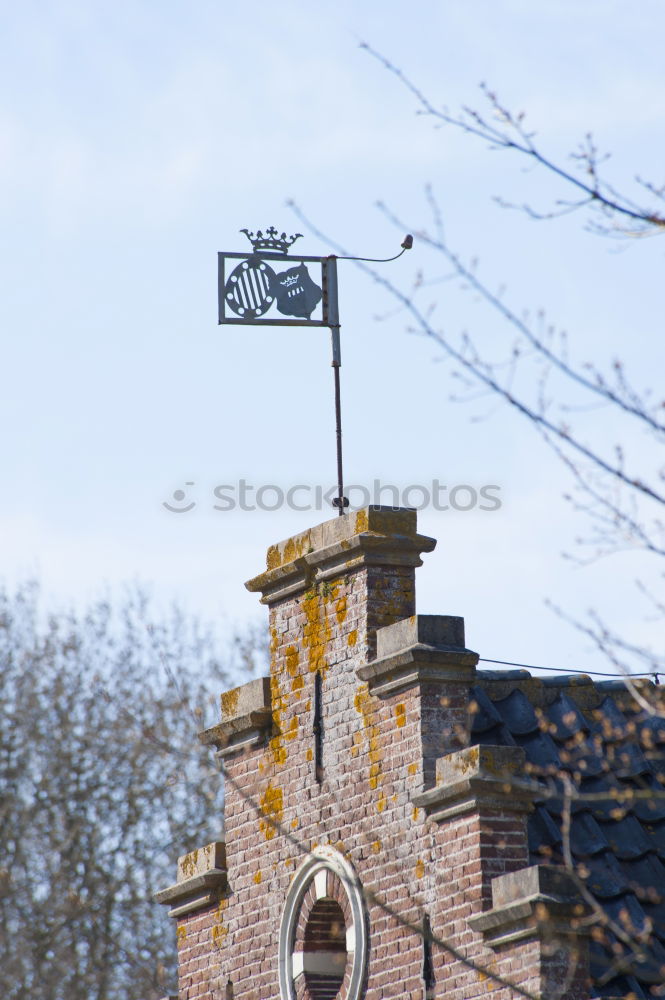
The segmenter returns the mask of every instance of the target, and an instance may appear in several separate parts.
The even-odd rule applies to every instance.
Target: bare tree
[[[358,263],[392,297],[408,320],[409,329],[430,339],[448,360],[457,388],[451,398],[468,403],[483,397],[497,398],[530,424],[563,464],[569,479],[568,501],[584,516],[585,529],[567,555],[581,563],[627,549],[642,551],[656,566],[665,554],[665,464],[662,447],[665,442],[665,400],[650,388],[634,384],[622,358],[585,359],[579,347],[541,310],[535,313],[510,303],[503,289],[495,290],[474,261],[465,259],[447,240],[441,204],[430,185],[426,190],[429,219],[425,226],[415,226],[391,207],[379,203],[383,212],[401,231],[415,231],[418,241],[432,251],[428,268],[419,271],[410,287],[400,286],[365,264]],[[523,114],[510,111],[488,87],[482,86],[486,112],[466,107],[455,113],[429,99],[401,69],[367,45],[363,47],[414,97],[417,112],[435,126],[458,130],[485,148],[515,155],[517,165],[533,164],[560,183],[563,196],[542,210],[527,204],[515,206],[498,197],[500,204],[525,211],[531,218],[543,220],[574,212],[584,213],[586,227],[598,235],[627,239],[665,233],[665,187],[635,177],[635,193],[623,193],[607,178],[607,157],[601,155],[590,132],[566,161],[549,157]],[[448,329],[438,310],[438,293],[443,282],[456,282],[502,321],[504,337],[489,344],[466,330],[457,334]],[[596,615],[584,621],[574,621],[619,670],[659,673],[665,669],[663,655],[618,635]],[[663,616],[663,604],[643,580],[639,585],[651,616]],[[297,208],[300,219],[316,231]]]
[[[136,592],[119,605],[102,600],[82,614],[43,614],[37,586],[31,583],[12,593],[0,591],[0,838],[3,846],[0,873],[0,959],[4,996],[10,1000],[106,1000],[161,997],[174,982],[175,941],[151,895],[171,879],[174,856],[219,835],[222,822],[221,776],[195,738],[216,698],[208,691],[227,685],[239,658],[231,653],[224,668],[220,663],[212,636],[178,612],[154,624],[148,600]]]
[[[631,238],[662,234],[665,230],[665,184],[658,185],[637,175],[634,180],[636,193],[630,194],[617,188],[606,176],[606,166],[609,156],[598,149],[592,133],[588,132],[566,160],[557,160],[545,153],[534,130],[528,127],[524,111],[514,112],[502,103],[495,92],[483,83],[481,89],[487,110],[483,112],[470,107],[463,107],[456,113],[431,101],[399,67],[364,42],[362,47],[383,65],[415,98],[419,113],[430,119],[436,124],[449,126],[483,142],[486,149],[512,152],[556,177],[571,196],[557,199],[552,207],[538,210],[528,203],[516,205],[497,196],[499,203],[511,208],[519,208],[536,220],[549,219],[576,211],[587,211],[587,225],[590,230],[603,235]]]

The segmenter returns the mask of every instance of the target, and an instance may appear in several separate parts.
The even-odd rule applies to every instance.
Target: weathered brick
[[[513,1000],[514,994],[491,977],[498,974],[541,996],[552,996],[570,971],[567,953],[545,956],[538,940],[521,941],[494,952],[468,921],[490,907],[492,878],[528,865],[525,816],[511,812],[510,802],[491,806],[479,799],[462,813],[437,822],[411,800],[434,783],[437,759],[468,742],[468,661],[463,684],[453,679],[418,683],[378,697],[356,671],[376,660],[378,629],[415,616],[415,568],[430,542],[416,535],[415,513],[370,509],[310,530],[269,550],[267,571],[249,585],[268,603],[271,641],[270,695],[272,726],[263,744],[245,748],[224,759],[226,776],[225,809],[228,892],[214,907],[179,919],[180,997],[224,1000],[227,982],[232,982],[234,1000],[275,1000],[279,997],[277,947],[284,903],[293,875],[315,846],[330,845],[350,862],[364,887],[370,940],[365,999],[424,998],[422,919],[428,914],[433,934],[465,957],[466,963],[438,944],[431,947],[436,997],[463,1000],[491,994],[493,1000]],[[463,642],[463,622],[450,618],[421,623],[435,641]],[[317,781],[315,725],[316,675],[321,675],[322,770]],[[581,955],[566,997],[583,1000],[586,969]],[[303,915],[317,905],[317,889],[313,884],[304,892]],[[394,652],[403,636],[420,627],[412,621],[392,635]],[[294,933],[301,943],[307,932],[307,917],[301,915]],[[307,1000],[308,993],[300,976],[294,996]],[[344,895],[342,911],[348,921],[349,902]],[[379,654],[392,650],[381,638]]]

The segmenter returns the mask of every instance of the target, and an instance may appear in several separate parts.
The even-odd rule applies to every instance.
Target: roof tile
[[[471,688],[472,716],[472,731],[474,735],[484,733],[491,729],[502,722],[501,716],[490,699],[480,687]]]
[[[589,811],[583,810],[572,816],[570,828],[570,848],[576,858],[588,858],[609,848],[609,843],[603,833],[601,828]]]
[[[578,868],[577,873],[584,881],[587,888],[600,900],[611,899],[624,894],[629,890],[629,882],[618,861],[611,852],[607,852],[585,860]]]
[[[637,819],[630,814],[621,819],[600,824],[604,834],[617,858],[631,860],[640,857],[651,850],[651,843],[647,834]]]
[[[514,690],[509,696],[495,703],[495,707],[499,712],[505,724],[515,737],[533,733],[539,731],[539,721],[533,707],[525,695],[519,690]]]
[[[567,740],[579,733],[587,733],[591,730],[589,724],[573,700],[561,691],[555,700],[548,707],[547,714],[551,724],[550,731],[553,737],[558,741]]]
[[[535,776],[560,773],[562,766],[557,746],[548,734],[539,731],[526,735],[515,734],[516,743],[525,749],[527,760],[527,767],[531,774]]]
[[[473,725],[473,740],[487,744],[523,746],[532,775],[543,785],[542,799],[529,818],[529,848],[533,859],[563,864],[563,812],[571,812],[568,854],[599,906],[597,922],[591,926],[590,949],[594,996],[653,1000],[655,985],[665,982],[665,718],[644,711],[621,680],[593,684],[589,678],[565,677],[532,678],[525,671],[481,672],[473,695],[479,706]],[[658,689],[648,685],[639,689],[656,704]]]

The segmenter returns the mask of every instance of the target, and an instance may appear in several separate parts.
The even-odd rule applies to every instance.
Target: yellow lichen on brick
[[[258,869],[255,873],[253,877],[253,881],[257,884],[260,884],[262,880],[262,874],[260,869]]]
[[[384,811],[387,803],[387,799],[385,793],[381,792],[378,799],[377,804],[377,811],[380,813]]]
[[[287,754],[282,742],[283,729],[282,714],[287,705],[287,697],[283,694],[277,670],[272,670],[270,681],[273,731],[274,735],[269,741],[269,748],[272,754],[275,765],[282,765],[286,762]]]
[[[282,746],[281,737],[274,737],[269,742],[269,747],[272,753],[274,762],[277,765],[284,765],[288,758],[287,750]]]
[[[401,728],[405,725],[406,719],[406,713],[405,706],[402,702],[396,705],[394,710],[396,721],[397,726]]]
[[[295,830],[298,826],[298,820],[299,819],[295,818],[291,820],[291,828]]]
[[[308,654],[308,670],[313,673],[319,671],[324,678],[328,667],[325,657],[325,652],[332,638],[332,631],[326,605],[332,593],[336,592],[336,587],[331,588],[329,584],[322,584],[318,592],[314,590],[305,593],[302,600],[302,607],[306,617],[306,621],[303,630],[303,645]]]
[[[214,945],[219,947],[223,942],[223,940],[228,933],[228,928],[224,925],[223,918],[223,912],[228,904],[228,897],[222,897],[219,902],[216,915],[216,921],[211,930],[211,936]]]
[[[381,780],[382,766],[382,753],[379,742],[379,727],[375,720],[376,708],[370,695],[368,685],[359,685],[354,698],[354,707],[361,716],[363,721],[363,730],[367,743],[367,757],[369,764],[368,782],[370,790],[376,790]],[[382,795],[383,805],[377,807],[381,812],[385,807],[385,795]]]
[[[288,673],[291,677],[295,677],[298,671],[299,655],[297,647],[290,645],[286,650],[285,654],[286,660],[286,668]]]
[[[367,685],[363,684],[358,688],[354,697],[354,706],[357,712],[363,716],[364,722],[368,713],[367,705],[369,698],[369,690]]]
[[[347,643],[349,647],[354,647],[357,642],[357,638],[358,634],[357,629],[353,629],[348,633]]]
[[[273,786],[270,781],[260,799],[259,805],[261,813],[267,818],[259,822],[259,827],[267,840],[271,840],[275,836],[276,830],[275,824],[280,824],[283,813],[283,794],[282,789],[278,786]]]
[[[313,758],[313,753],[312,748],[308,748],[306,752],[306,761],[311,762]]]
[[[215,924],[212,928],[211,935],[214,946],[220,947],[225,937],[228,933],[228,928],[220,924]]]
[[[419,858],[416,863],[415,870],[416,878],[421,879],[423,878],[425,871],[425,865],[423,860]]]
[[[298,728],[298,720],[297,716],[293,716],[290,723],[288,728],[285,734],[286,739],[293,740],[297,736]]]
[[[408,774],[411,775],[415,775],[417,772],[417,764],[415,763],[411,763],[408,767]]]
[[[371,847],[372,851],[374,854],[378,854],[380,852],[381,848],[381,840],[377,840],[372,843]]]
[[[335,608],[335,612],[338,624],[342,624],[346,618],[347,610],[347,600],[346,596],[342,596],[336,601]]]
[[[181,924],[177,926],[176,938],[178,945],[185,941],[187,934],[187,929],[185,925]]]
[[[295,693],[299,698],[304,685],[304,681],[303,676],[299,674],[294,676],[292,680],[291,687],[292,693]]]
[[[414,807],[412,811],[412,819],[414,822],[418,820],[419,811],[417,807]]]

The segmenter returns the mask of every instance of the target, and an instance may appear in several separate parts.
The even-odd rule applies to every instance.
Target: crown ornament
[[[296,240],[302,237],[300,233],[287,237],[285,232],[279,234],[275,227],[271,226],[265,232],[258,230],[255,234],[247,229],[242,229],[239,231],[245,233],[252,245],[254,252],[264,251],[279,252],[277,253],[287,254],[289,249]]]

